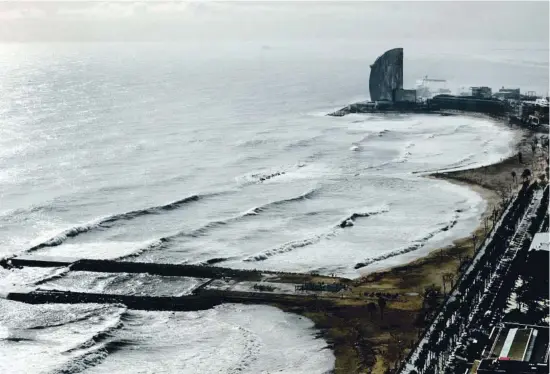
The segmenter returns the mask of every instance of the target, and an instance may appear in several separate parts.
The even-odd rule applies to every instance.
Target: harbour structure
[[[450,91],[445,86],[446,81],[442,79],[429,79],[426,75],[421,84],[414,89],[403,89],[403,83],[404,53],[403,48],[393,48],[380,55],[370,67],[369,85],[370,101],[355,103],[329,114],[335,116],[341,116],[351,113],[401,112],[422,113],[436,113],[446,111],[464,111],[484,113],[495,116],[504,117],[511,112],[511,107],[508,101],[493,97],[491,88],[486,86],[470,87],[470,94],[457,96],[449,95]],[[427,86],[432,82],[444,84],[443,88],[433,92]],[[518,91],[513,91],[513,95],[517,95]]]
[[[429,99],[436,95],[441,94],[451,94],[451,90],[446,87],[447,81],[444,79],[440,79],[428,78],[428,76],[424,76],[421,80],[417,81],[416,90],[417,98],[422,99]]]

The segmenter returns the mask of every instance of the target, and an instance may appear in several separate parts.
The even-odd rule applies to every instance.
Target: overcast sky
[[[243,40],[272,41],[293,39],[302,40],[321,40],[328,38],[364,41],[383,40],[471,40],[521,42],[536,42],[549,46],[549,2],[497,1],[383,2],[294,2],[250,2],[228,2],[196,1],[192,2],[136,1],[103,2],[95,1],[19,1],[10,2],[0,1],[0,42],[23,41],[116,41]]]

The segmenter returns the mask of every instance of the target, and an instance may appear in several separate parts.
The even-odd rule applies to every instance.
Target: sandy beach
[[[532,181],[545,172],[548,149],[538,147],[533,154],[531,145],[537,134],[527,130],[520,131],[515,154],[495,164],[471,169],[433,174],[426,177],[444,179],[450,182],[470,188],[482,196],[487,201],[487,207],[476,230],[469,236],[456,240],[450,245],[432,251],[426,256],[406,264],[369,274],[353,281],[351,289],[340,299],[333,299],[331,307],[281,308],[307,316],[314,321],[334,350],[336,357],[335,373],[385,373],[388,368],[394,368],[408,352],[417,339],[430,315],[438,305],[423,306],[423,293],[428,286],[448,291],[452,286],[448,283],[458,279],[467,260],[473,256],[492,227],[492,216],[502,213],[506,205],[505,200],[520,186],[523,169],[532,170]],[[377,304],[377,293],[400,296],[388,299],[382,319],[378,311],[372,317],[368,307],[369,303]],[[447,285],[442,281],[445,273],[447,278]],[[512,170],[517,174],[516,180],[512,176]],[[521,162],[518,155],[521,151],[522,157]],[[438,301],[444,300],[442,294]]]

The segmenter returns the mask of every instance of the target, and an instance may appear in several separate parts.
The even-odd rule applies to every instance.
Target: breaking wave
[[[131,344],[131,342],[115,340],[113,333],[118,330],[124,327],[123,321],[127,312],[125,308],[113,322],[84,342],[62,353],[69,355],[76,354],[76,356],[53,372],[56,374],[73,374],[82,372],[101,363],[109,354],[115,352],[123,347]]]
[[[252,139],[240,141],[235,145],[238,147],[245,147],[243,148],[251,147],[255,147],[260,146],[266,144],[272,143],[276,141],[276,139],[270,139],[262,138],[260,139]]]
[[[338,230],[353,226],[355,221],[359,218],[364,218],[390,211],[386,206],[382,208],[362,213],[354,213],[342,220],[335,226],[330,229],[327,233],[319,234],[313,236],[309,238],[291,241],[283,244],[279,246],[248,257],[242,261],[251,262],[263,261],[269,259],[270,257],[288,252],[314,244],[318,243],[322,240],[329,239],[337,235]]]
[[[305,247],[319,242],[324,239],[332,237],[337,233],[333,230],[326,234],[321,234],[313,236],[313,237],[300,240],[291,241],[284,244],[278,247],[270,249],[258,254],[246,258],[242,261],[249,262],[254,262],[267,260],[269,258],[276,255],[292,251],[296,249]]]
[[[415,145],[416,144],[412,142],[408,142],[405,146],[401,155],[398,159],[395,160],[396,163],[403,163],[408,161],[409,156],[413,155],[412,154],[410,151]]]
[[[184,235],[187,236],[195,237],[203,235],[210,230],[219,227],[235,222],[247,217],[256,216],[274,207],[280,206],[291,203],[307,199],[314,197],[317,192],[318,194],[318,189],[312,189],[307,192],[297,196],[286,199],[278,200],[256,207],[250,209],[233,217],[223,220],[214,221],[207,224],[202,227]]]
[[[310,138],[297,140],[292,142],[285,146],[285,149],[289,150],[291,149],[307,147],[319,140],[323,138],[323,135],[318,135]]]
[[[445,232],[449,230],[455,226],[458,222],[458,215],[455,215],[453,219],[447,224],[443,227],[439,229],[433,231],[421,238],[416,240],[411,244],[404,248],[399,249],[382,255],[371,258],[364,261],[356,264],[354,268],[359,269],[380,261],[381,261],[417,250],[421,248],[432,238],[436,235],[440,233]]]
[[[300,168],[304,167],[306,165],[303,163],[299,163],[289,167],[282,167],[277,170],[269,172],[254,172],[243,175],[236,178],[237,182],[243,185],[255,184],[262,183],[281,176]]]
[[[362,213],[354,213],[342,220],[338,225],[339,228],[344,228],[353,226],[355,221],[359,218],[366,218],[375,215],[388,212],[390,208],[384,207],[382,208]]]
[[[64,267],[66,268],[60,268],[56,269],[49,275],[38,280],[34,282],[34,285],[37,286],[41,285],[50,281],[59,279],[63,277],[69,273],[70,272],[70,268],[68,267]]]
[[[111,227],[120,221],[128,221],[142,216],[162,213],[164,211],[169,211],[177,209],[189,203],[195,202],[206,196],[213,196],[217,194],[210,194],[208,195],[192,195],[183,199],[175,201],[165,205],[157,206],[113,215],[98,219],[85,224],[72,227],[58,234],[53,237],[30,248],[25,252],[28,253],[33,252],[46,247],[52,247],[60,245],[68,239],[97,229],[105,229]]]
[[[279,200],[271,202],[261,206],[253,208],[244,213],[244,216],[256,215],[273,207],[281,206],[286,204],[300,201],[313,198],[318,194],[319,190],[314,188],[300,195],[286,199]]]
[[[87,349],[106,340],[111,337],[113,332],[123,327],[124,325],[122,321],[123,314],[127,312],[122,312],[117,319],[107,326],[102,330],[93,335],[91,338],[80,344],[75,347],[69,349],[64,353],[69,353],[84,349]]]
[[[232,328],[237,328],[241,335],[241,346],[244,352],[241,354],[237,364],[231,368],[228,368],[228,373],[240,373],[246,370],[252,363],[252,362],[256,361],[261,351],[262,343],[258,336],[250,330],[245,328],[241,326],[235,326]]]
[[[184,237],[190,237],[195,238],[204,235],[212,230],[241,220],[250,217],[256,216],[272,208],[282,206],[291,203],[313,198],[320,190],[314,188],[300,195],[286,199],[278,200],[256,207],[250,209],[233,217],[225,219],[210,222],[201,227],[190,232],[185,231],[181,231],[171,235],[160,238],[143,248],[131,254],[117,258],[120,260],[136,257],[145,252],[167,248],[173,240]]]
[[[475,156],[475,154],[471,153],[466,156],[462,158],[455,162],[445,166],[445,168],[454,168],[458,167],[465,166],[465,163],[472,160]]]

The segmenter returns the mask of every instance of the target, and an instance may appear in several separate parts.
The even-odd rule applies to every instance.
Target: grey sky
[[[415,40],[471,40],[521,42],[536,42],[549,46],[549,2],[503,1],[377,2],[204,2],[123,1],[115,2],[81,1],[74,0],[67,2],[27,1],[0,2],[0,41],[116,41],[239,40],[275,41],[292,39],[305,40],[321,40],[328,38],[364,41],[369,40],[390,40],[394,41]]]

